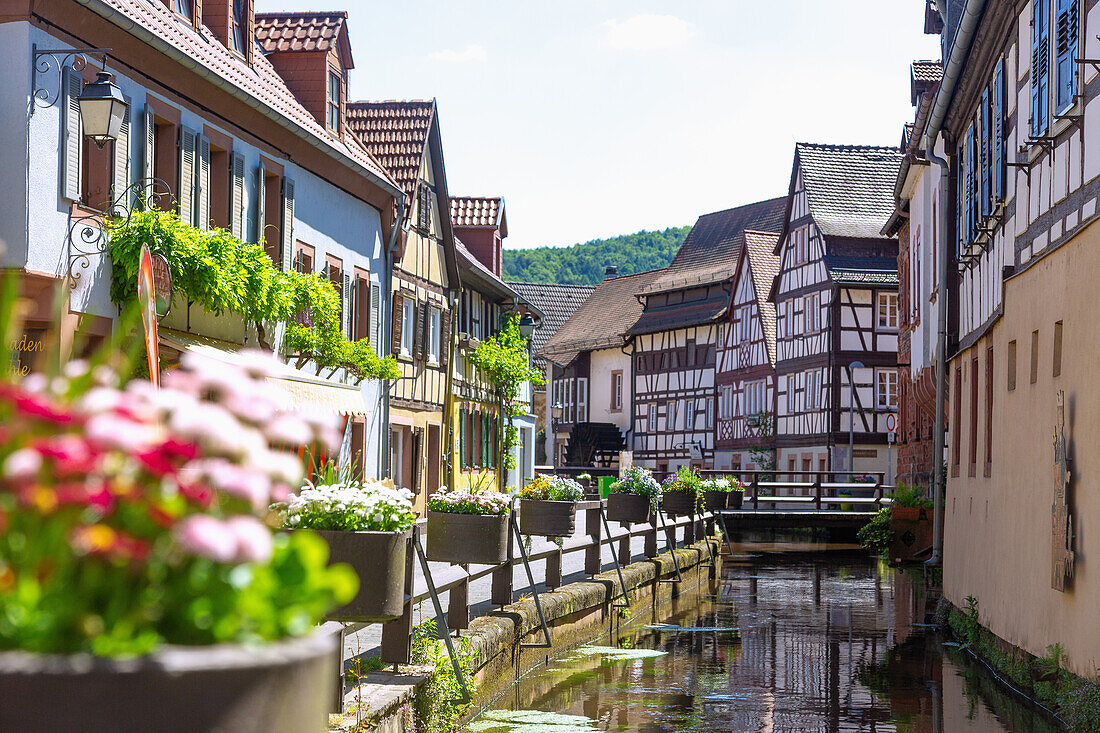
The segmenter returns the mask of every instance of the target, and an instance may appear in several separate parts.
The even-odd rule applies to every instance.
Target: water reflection
[[[922,575],[901,573],[849,546],[801,544],[740,545],[724,563],[722,576],[713,592],[700,596],[696,607],[661,621],[710,629],[633,628],[619,638],[598,643],[649,651],[633,655],[595,646],[583,649],[520,681],[495,707],[498,711],[474,723],[470,730],[485,733],[569,733],[576,731],[763,731],[898,731],[926,733],[965,731],[1053,731],[1046,720],[1005,694],[957,652],[944,647],[924,621],[930,605]],[[537,712],[505,713],[500,711],[536,711],[582,717],[540,718]]]

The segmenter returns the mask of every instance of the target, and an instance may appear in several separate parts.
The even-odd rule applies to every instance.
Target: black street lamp
[[[524,338],[530,340],[536,328],[536,323],[533,317],[528,312],[522,315],[519,321],[518,327],[521,334]]]
[[[114,83],[113,75],[105,71],[99,71],[95,82],[86,85],[77,100],[79,104],[81,121],[85,136],[93,140],[100,149],[108,142],[117,140],[128,109],[128,105],[118,85]]]

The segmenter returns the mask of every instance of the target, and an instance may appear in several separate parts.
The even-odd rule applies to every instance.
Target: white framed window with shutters
[[[897,410],[898,380],[898,373],[896,369],[877,369],[876,374],[876,402],[878,410],[887,411]]]
[[[428,348],[427,359],[430,364],[438,366],[441,362],[441,337],[442,313],[439,308],[431,307],[429,314],[429,322],[428,326],[429,332]]]
[[[416,302],[414,297],[407,296],[401,299],[402,307],[402,326],[400,350],[400,354],[404,357],[411,357],[413,353],[415,333],[415,312]]]
[[[879,331],[896,331],[898,328],[898,294],[895,292],[879,292],[877,296],[877,326]]]

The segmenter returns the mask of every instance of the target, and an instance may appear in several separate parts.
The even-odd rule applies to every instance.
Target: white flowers
[[[369,479],[361,484],[339,484],[306,486],[296,495],[292,495],[284,506],[279,506],[285,513],[285,523],[287,527],[355,531],[401,531],[410,528],[416,516],[412,506],[413,493],[407,490],[394,487],[391,481],[377,481]]]

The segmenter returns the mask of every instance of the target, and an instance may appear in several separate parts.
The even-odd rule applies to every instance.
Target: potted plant
[[[324,467],[326,483],[308,484],[287,502],[276,506],[283,516],[283,526],[292,530],[313,530],[329,544],[331,561],[346,563],[355,571],[360,580],[359,592],[349,603],[329,613],[327,619],[365,623],[385,622],[400,617],[404,609],[406,560],[406,548],[417,515],[413,508],[411,491],[396,488],[391,480],[354,482],[347,476],[340,476],[331,462]]]
[[[496,492],[447,491],[445,487],[429,497],[428,504],[426,553],[429,560],[462,564],[498,564],[508,561],[509,539],[509,515],[511,507],[511,496]]]
[[[161,390],[140,379],[121,388],[115,372],[102,363],[69,362],[59,374],[31,375],[18,384],[0,381],[0,619],[0,730],[204,730],[325,731],[338,650],[335,637],[311,632],[327,612],[354,596],[358,582],[348,566],[327,566],[328,548],[314,533],[277,533],[263,521],[272,502],[286,499],[302,477],[302,462],[295,453],[269,447],[276,444],[332,445],[339,441],[335,424],[282,411],[267,377],[276,373],[271,357],[242,352],[237,366],[185,354],[178,369],[164,376]],[[6,352],[0,356],[0,375],[10,375]]]
[[[661,486],[648,470],[640,466],[632,466],[625,470],[620,478],[611,484],[607,502],[607,519],[623,523],[647,523],[651,521],[662,491]]]
[[[714,511],[727,508],[741,509],[745,487],[736,477],[726,477],[724,478],[712,478],[702,481],[702,488],[706,511]]]
[[[701,478],[690,466],[680,466],[676,473],[666,478],[662,485],[662,507],[669,516],[682,516],[693,515],[697,512],[700,499],[703,491]]]
[[[889,557],[892,562],[912,562],[918,553],[932,545],[932,528],[931,511],[934,503],[924,496],[923,490],[918,487],[900,486],[892,496],[892,501],[889,509],[889,528],[893,534],[889,550]]]
[[[525,535],[551,537],[571,537],[575,530],[576,502],[583,497],[583,490],[577,482],[565,477],[537,474],[520,493],[519,512],[520,532]]]
[[[924,491],[917,487],[900,485],[891,496],[891,519],[905,521],[917,521],[927,517],[927,512],[932,509],[933,505],[932,501],[924,496]]]

